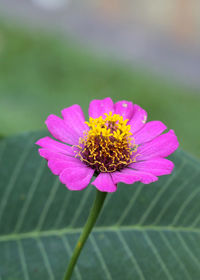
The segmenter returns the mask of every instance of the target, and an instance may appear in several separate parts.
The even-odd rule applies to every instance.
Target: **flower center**
[[[127,125],[128,119],[123,121],[123,117],[117,114],[113,114],[110,112],[109,114],[105,114],[105,118],[100,117],[95,119],[91,118],[86,123],[90,129],[84,133],[84,137],[79,139],[79,145],[76,146],[76,155],[80,160],[84,162],[89,166],[95,169],[96,173],[105,172],[111,172],[118,171],[122,169],[131,163],[135,161],[133,154],[137,152],[137,146],[134,142],[134,140],[130,131],[130,125]]]

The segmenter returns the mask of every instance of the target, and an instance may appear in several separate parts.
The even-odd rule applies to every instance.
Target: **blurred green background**
[[[58,34],[51,35],[37,30],[29,30],[11,23],[1,20],[0,25],[0,135],[4,136],[19,133],[23,131],[29,131],[45,129],[44,121],[50,113],[59,114],[62,109],[75,103],[81,104],[86,115],[89,102],[93,99],[102,98],[109,96],[115,101],[123,99],[132,101],[148,110],[149,120],[161,120],[170,128],[174,129],[179,139],[182,148],[200,157],[200,131],[199,127],[200,91],[162,79],[137,66],[131,66],[100,54],[96,54],[85,47],[72,40],[64,38]]]

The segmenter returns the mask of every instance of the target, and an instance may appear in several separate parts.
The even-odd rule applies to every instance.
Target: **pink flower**
[[[89,122],[85,121],[83,111],[79,105],[74,105],[63,110],[62,113],[62,119],[55,115],[51,115],[46,119],[46,124],[50,132],[57,141],[49,137],[45,137],[37,141],[37,145],[41,146],[38,153],[48,161],[48,166],[54,174],[59,176],[61,182],[66,185],[69,190],[81,190],[87,187],[94,174],[96,179],[91,183],[99,190],[105,192],[114,192],[117,188],[117,183],[121,182],[132,184],[137,181],[147,184],[154,182],[158,180],[158,176],[170,174],[172,172],[174,165],[171,161],[165,158],[175,151],[179,145],[174,131],[170,130],[164,134],[162,134],[167,128],[161,121],[153,121],[146,123],[147,117],[147,112],[137,105],[127,101],[120,101],[114,104],[111,98],[106,98],[102,100],[93,100],[89,106]]]

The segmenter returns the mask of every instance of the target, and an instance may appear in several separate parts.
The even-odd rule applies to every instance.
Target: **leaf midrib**
[[[200,233],[200,228],[184,227],[161,226],[151,226],[153,225],[145,226],[136,225],[132,226],[105,226],[95,227],[92,232],[115,232],[120,230],[121,231],[151,231],[164,232],[162,231],[179,232]],[[12,234],[4,235],[0,236],[0,242],[3,242],[12,240],[16,240],[32,238],[36,238],[52,236],[60,236],[68,234],[72,234],[81,233],[82,229],[83,228],[66,228],[64,229],[59,230],[37,231],[33,231],[25,233]]]

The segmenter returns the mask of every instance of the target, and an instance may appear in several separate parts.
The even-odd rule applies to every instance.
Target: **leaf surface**
[[[139,184],[129,185],[120,184],[117,192],[108,195],[103,211],[80,257],[72,279],[77,280],[152,280],[200,280],[200,162],[181,151],[177,151],[171,158],[175,164],[175,169],[172,175],[160,177],[158,182],[148,185]],[[0,280],[26,280],[62,279],[65,270],[74,246],[88,215],[95,193],[95,188],[89,185],[86,190],[78,192],[69,192],[48,169],[45,160],[39,157],[37,147],[33,144],[42,134],[34,133],[1,140],[0,145]]]

